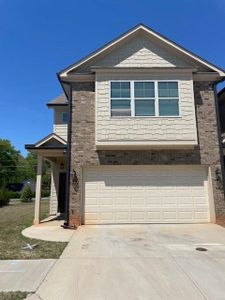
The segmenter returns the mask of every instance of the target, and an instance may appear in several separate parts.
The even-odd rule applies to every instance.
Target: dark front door
[[[59,173],[59,183],[58,200],[58,212],[63,213],[65,212],[65,208],[66,194],[66,173]]]

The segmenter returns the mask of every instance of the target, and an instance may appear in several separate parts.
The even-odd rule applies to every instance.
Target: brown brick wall
[[[127,151],[113,150],[95,151],[95,90],[94,83],[74,83],[72,97],[72,124],[71,151],[72,155],[71,160],[71,175],[70,198],[70,223],[78,225],[81,223],[82,211],[82,202],[81,198],[82,184],[82,167],[92,165],[123,164],[127,165],[132,164],[138,165],[149,164],[199,164],[211,166],[212,174],[213,191],[215,202],[215,206],[217,221],[225,216],[225,207],[222,181],[219,146],[218,141],[217,124],[213,83],[196,82],[194,86],[196,107],[197,126],[199,142],[199,146],[192,150],[149,150],[143,151],[131,150]]]

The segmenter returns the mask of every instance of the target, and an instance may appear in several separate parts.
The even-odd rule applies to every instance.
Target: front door
[[[59,183],[58,200],[58,212],[63,213],[65,212],[65,208],[66,194],[66,173],[59,173]]]

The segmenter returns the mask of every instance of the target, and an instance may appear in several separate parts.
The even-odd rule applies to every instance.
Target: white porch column
[[[42,174],[42,170],[43,160],[42,156],[38,155],[37,162],[38,163],[37,168],[36,186],[36,192],[35,203],[34,220],[34,225],[36,225],[40,223],[40,210],[41,192],[41,188]]]

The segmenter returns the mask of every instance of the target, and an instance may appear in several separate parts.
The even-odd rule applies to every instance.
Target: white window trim
[[[139,118],[181,118],[180,101],[180,81],[178,80],[121,80],[118,79],[114,80],[110,80],[109,83],[109,118],[112,119],[120,119]],[[154,83],[155,95],[154,99],[155,101],[155,115],[153,116],[135,116],[135,106],[134,87],[134,82],[152,82]],[[112,101],[111,94],[111,83],[113,82],[130,82],[131,95],[130,100],[131,98],[131,105],[130,103],[131,111],[131,116],[111,116],[111,99]],[[177,82],[178,86],[178,97],[173,97],[173,99],[178,99],[178,115],[176,116],[171,115],[165,116],[160,116],[159,113],[159,98],[163,98],[164,97],[159,97],[158,92],[158,83],[161,82]],[[165,99],[171,99],[170,97],[166,98],[165,96]],[[147,98],[142,98],[145,99]]]
[[[118,118],[130,118],[132,115],[132,84],[131,80],[111,80],[109,83],[109,96],[110,102],[109,113],[109,117],[113,119]],[[129,82],[130,84],[130,97],[125,98],[124,99],[124,100],[129,99],[130,99],[131,116],[112,116],[111,113],[112,109],[111,111],[111,101],[114,100],[123,99],[123,98],[115,98],[111,97],[111,83],[114,82]]]

